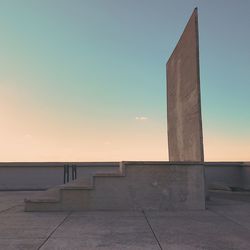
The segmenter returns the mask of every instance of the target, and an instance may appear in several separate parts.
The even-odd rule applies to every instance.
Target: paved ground
[[[245,250],[250,250],[250,200],[249,196],[243,195],[241,200],[240,196],[217,194],[213,196],[208,204],[207,211],[186,212],[82,212],[66,213],[62,212],[40,213],[36,212],[31,213],[23,212],[23,198],[34,194],[37,192],[0,192],[0,250],[20,249],[25,250],[37,249],[48,250],[76,250],[81,249],[92,250],[96,249],[107,250],[125,250],[129,249],[134,250],[153,250],[166,249],[190,250],[193,249],[224,250],[234,249]]]

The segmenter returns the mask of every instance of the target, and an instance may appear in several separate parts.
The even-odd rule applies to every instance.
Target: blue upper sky
[[[250,160],[250,76],[250,0],[218,0],[214,1],[172,0],[66,0],[48,0],[38,1],[0,0],[0,113],[1,138],[9,143],[1,145],[0,161],[25,160],[98,160],[167,159],[166,118],[166,84],[165,65],[179,38],[193,10],[197,5],[199,14],[200,64],[205,155],[205,160]]]

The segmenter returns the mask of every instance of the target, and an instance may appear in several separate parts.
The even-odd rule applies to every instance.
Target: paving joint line
[[[161,250],[163,250],[162,246],[161,246],[160,242],[157,237],[148,219],[144,210],[142,210],[142,214],[143,214],[146,221],[150,229],[153,234],[154,237],[157,242],[158,245]]]
[[[19,205],[16,205],[12,206],[6,209],[0,211],[0,214],[8,211],[12,209],[13,208],[18,207],[16,206],[21,206]]]
[[[68,218],[72,213],[73,212],[69,212],[64,218],[52,231],[48,236],[37,249],[38,250],[40,250],[46,243],[51,237],[55,232]]]

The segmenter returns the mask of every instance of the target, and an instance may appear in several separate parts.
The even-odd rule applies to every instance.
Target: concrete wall
[[[208,188],[214,186],[214,184],[219,184],[231,187],[249,188],[250,186],[250,163],[249,165],[245,163],[239,162],[211,162],[209,163],[205,163],[205,173],[206,185]]]
[[[203,141],[201,115],[200,92],[199,65],[198,31],[198,21],[197,10],[195,10],[192,15],[177,45],[167,63],[167,108],[168,130],[169,161],[180,161],[203,162],[204,158],[203,153]]]
[[[46,189],[54,186],[63,184],[64,178],[64,165],[68,163],[0,163],[0,190],[33,190]],[[103,173],[115,171],[118,168],[119,164],[114,162],[101,162],[97,163],[69,163],[77,165],[77,177],[86,177],[92,174],[97,173]]]
[[[250,189],[250,162],[247,162],[243,163],[242,177],[243,179],[244,186],[246,189]]]
[[[88,192],[83,203],[83,209],[92,210],[99,209],[104,210],[109,209],[136,210],[192,210],[196,209],[200,210],[205,209],[205,195],[204,172],[203,165],[184,163],[154,162],[125,162],[124,167],[125,175],[119,177],[99,176],[94,179],[94,189]]]
[[[63,165],[67,163],[0,163],[0,190],[29,190],[44,189],[58,185],[63,184]],[[250,163],[232,162],[218,163],[214,162],[212,163],[205,163],[205,177],[207,186],[214,183],[224,184],[230,186],[250,188]],[[106,163],[77,163],[78,177],[88,176],[94,173],[100,173],[115,172],[118,167],[118,163]]]

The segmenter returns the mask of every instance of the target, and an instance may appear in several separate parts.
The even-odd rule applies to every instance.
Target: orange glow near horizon
[[[86,126],[73,128],[48,114],[34,113],[34,107],[30,107],[27,103],[23,102],[20,93],[11,93],[5,90],[0,92],[5,94],[0,94],[0,110],[2,115],[0,118],[1,126],[0,135],[1,139],[0,148],[0,161],[4,162],[41,161],[107,161],[138,160],[147,161],[154,160],[163,161],[168,160],[167,138],[164,132],[164,126],[161,127],[149,119],[140,119],[136,116],[134,120],[129,121],[130,125],[126,124],[114,129],[102,128],[102,124],[94,126],[90,124],[86,124]],[[216,132],[210,131],[204,135],[205,155],[205,161],[249,161],[250,144],[241,138],[234,138],[224,134],[216,134]]]
[[[106,128],[100,124],[93,124],[93,121],[84,123],[82,127],[75,125],[73,120],[72,124],[66,123],[58,117],[52,117],[49,113],[43,114],[40,112],[34,112],[35,107],[25,103],[25,97],[19,94],[11,93],[5,89],[0,96],[0,105],[1,113],[5,115],[0,117],[1,126],[0,135],[1,139],[0,148],[0,161],[78,161],[110,161],[133,160],[167,160],[167,156],[166,141],[161,136],[162,131],[159,130],[158,124],[145,118],[141,119],[137,117],[131,119],[129,128],[125,125],[110,129]],[[154,127],[159,132],[153,133],[149,133]]]

